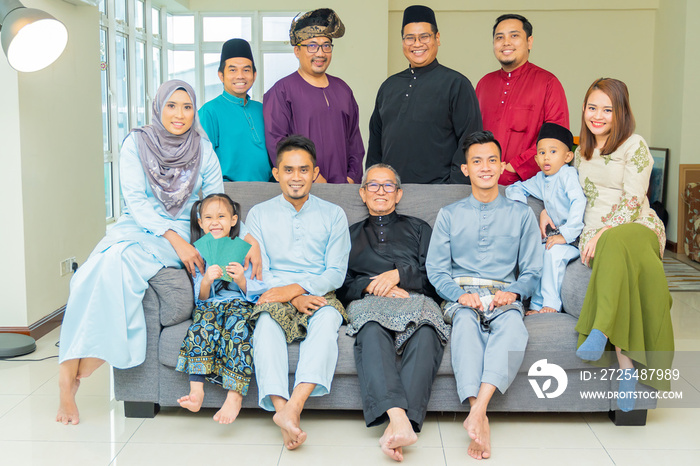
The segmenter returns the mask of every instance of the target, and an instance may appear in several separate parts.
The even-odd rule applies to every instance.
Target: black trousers
[[[357,332],[354,351],[363,402],[363,412],[367,427],[379,425],[388,420],[387,410],[396,407],[404,409],[416,432],[420,432],[425,417],[434,379],[442,359],[444,350],[437,333],[432,327],[425,325],[420,327],[405,344],[400,364],[397,364],[393,333],[375,322],[368,322]]]

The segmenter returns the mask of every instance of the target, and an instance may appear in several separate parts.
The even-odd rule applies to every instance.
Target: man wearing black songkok
[[[464,153],[460,150],[462,138],[482,129],[482,121],[478,102],[472,84],[465,76],[438,63],[436,58],[440,39],[434,12],[429,8],[418,4],[407,8],[404,12],[402,27],[403,52],[409,62],[409,68],[388,78],[379,89],[373,114],[370,121],[370,135],[366,167],[382,162],[392,165],[398,172],[405,183],[465,183],[466,179],[459,168],[464,162]]]

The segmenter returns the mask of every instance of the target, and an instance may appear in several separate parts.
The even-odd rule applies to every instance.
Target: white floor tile
[[[581,414],[574,413],[494,413],[489,415],[489,422],[491,430],[491,442],[494,447],[535,448],[547,448],[552,446],[552,438],[557,438],[556,444],[557,448],[600,448],[601,445],[589,428]],[[464,416],[458,415],[455,420],[454,414],[439,417],[440,429],[444,447],[467,447],[470,441],[467,433],[463,426]]]
[[[35,441],[24,441],[16,442],[0,441],[1,462],[5,465],[42,466],[50,465],[55,466],[65,466],[88,465],[93,466],[108,465],[123,447],[124,443],[107,443],[93,442],[89,443],[52,441],[45,442]]]
[[[159,465],[180,466],[197,466],[210,464],[215,465],[239,465],[272,466],[278,464],[282,446],[244,445],[237,445],[233,447],[229,445],[204,445],[195,443],[187,444],[180,444],[175,447],[165,448],[162,444],[140,443],[129,442],[122,450],[110,466],[155,466]]]
[[[0,395],[0,419],[8,412],[27,397],[24,395]]]
[[[682,302],[688,305],[692,308],[696,310],[700,311],[700,292],[676,292],[672,294],[674,302]]]
[[[56,359],[50,359],[45,361],[33,362],[5,361],[0,361],[0,389],[0,395],[28,395],[32,393],[53,377],[58,374],[58,365]]]
[[[492,450],[492,454],[488,461],[488,466],[501,465],[516,465],[523,466],[527,465],[544,466],[550,465],[559,466],[594,465],[598,466],[614,464],[603,448],[591,449],[567,449],[553,448],[551,444],[558,443],[559,437],[549,437],[550,448],[530,448],[498,447]],[[468,456],[467,447],[461,448],[444,448],[448,466],[484,464],[482,459],[481,462]]]
[[[220,425],[212,419],[216,409],[205,409],[195,414],[183,409],[169,408],[162,410],[154,419],[145,419],[142,425],[131,439],[129,443],[149,443],[172,444],[191,443],[206,444],[260,445],[282,446],[282,438],[279,428],[272,422],[272,415],[261,410],[254,410],[244,409],[234,423],[227,425]]]
[[[584,417],[597,437],[606,449],[647,449],[658,445],[660,449],[681,449],[697,448],[700,435],[700,409],[676,408],[648,410],[647,422],[646,426],[615,426],[608,418],[606,413],[585,414]]]
[[[88,378],[81,379],[80,387],[77,394],[77,398],[85,396],[103,396],[108,398],[110,395],[110,381],[111,367],[107,364],[103,364]],[[32,393],[34,395],[56,395],[58,392],[58,372]]]
[[[700,463],[700,449],[692,450],[665,450],[661,449],[657,450],[632,450],[610,449],[607,451],[617,466],[645,466],[643,465],[656,466],[669,464],[676,465],[691,465]]]
[[[365,465],[369,466],[380,465],[396,465],[397,463],[382,453],[378,445],[374,447],[359,446],[351,448],[339,448],[335,446],[314,446],[305,444],[293,451],[284,450],[278,466],[326,466],[330,465],[337,466],[348,466]],[[414,448],[408,447],[404,453],[404,460],[400,465],[433,466],[445,465],[443,449],[430,447]]]
[[[58,394],[54,396],[34,395],[27,397],[5,415],[0,423],[0,440],[27,441],[91,442],[106,442],[119,443],[128,441],[133,434],[143,421],[142,419],[129,419],[124,416],[122,402],[111,402],[105,397],[84,396],[78,400],[80,412],[80,422],[77,426],[71,425],[66,426],[55,421],[56,412],[58,407]]]

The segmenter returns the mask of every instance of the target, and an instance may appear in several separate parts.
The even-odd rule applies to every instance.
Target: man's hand
[[[327,183],[327,180],[319,173],[313,181],[315,183]]]
[[[298,312],[311,316],[315,311],[324,306],[328,304],[326,299],[323,297],[311,295],[303,295],[295,297],[291,300],[291,304],[296,308]]]
[[[546,211],[546,209],[543,209],[540,215],[540,219],[539,226],[540,226],[541,238],[544,239],[547,235],[546,228],[548,224],[552,229],[556,229],[556,226]]]
[[[352,178],[348,177],[346,177],[348,184],[355,184],[354,180]]]
[[[511,292],[499,290],[495,293],[494,298],[489,307],[489,310],[493,310],[494,308],[502,306],[511,304],[517,300],[518,296],[517,294]]]
[[[559,234],[548,237],[546,241],[546,248],[547,250],[551,249],[554,245],[559,244],[567,244],[566,240],[565,239],[562,234]]]
[[[251,247],[245,257],[243,268],[247,270],[249,266],[252,266],[252,278],[262,281],[262,262],[260,246],[258,242],[251,234],[247,234],[244,239],[251,245]]]
[[[285,286],[272,288],[263,293],[257,302],[257,304],[276,302],[289,302],[298,296],[305,294],[306,292],[299,284],[292,284]]]
[[[405,290],[397,286],[394,286],[387,294],[388,297],[395,298],[400,298],[404,299],[409,298],[409,293]]]
[[[372,277],[369,277],[373,280],[365,289],[366,292],[378,296],[389,296],[392,289],[393,288],[398,285],[400,279],[398,269],[394,269]]]
[[[509,172],[513,173],[517,172],[515,170],[510,163],[507,163],[505,166],[505,170]]]
[[[460,305],[477,309],[483,311],[483,306],[479,295],[475,293],[466,293],[459,296],[458,302]]]

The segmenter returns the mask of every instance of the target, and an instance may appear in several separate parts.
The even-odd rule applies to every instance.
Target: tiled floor
[[[270,415],[259,410],[244,410],[238,420],[230,426],[220,426],[212,421],[213,409],[194,414],[177,409],[165,409],[153,419],[128,419],[124,417],[122,403],[111,400],[109,367],[103,367],[83,383],[78,395],[82,422],[77,426],[64,426],[53,422],[58,401],[56,358],[39,362],[0,362],[0,465],[185,465],[206,464],[305,465],[377,465],[394,463],[382,454],[376,443],[383,428],[366,429],[360,412],[304,412],[302,426],[308,434],[308,441],[297,451],[287,451],[282,447],[279,432],[272,423]],[[695,399],[694,408],[659,408],[649,412],[646,427],[615,427],[604,414],[491,414],[493,456],[487,464],[534,464],[538,465],[617,464],[627,465],[700,464],[700,359],[690,351],[700,351],[700,293],[673,293],[674,303],[672,311],[678,353],[676,359],[683,378],[672,388],[684,391],[684,399]],[[462,427],[462,414],[429,414],[416,445],[405,449],[405,464],[426,466],[472,464],[477,461],[468,457],[466,434]],[[38,341],[38,351],[26,357],[36,359],[57,354],[58,329]]]

